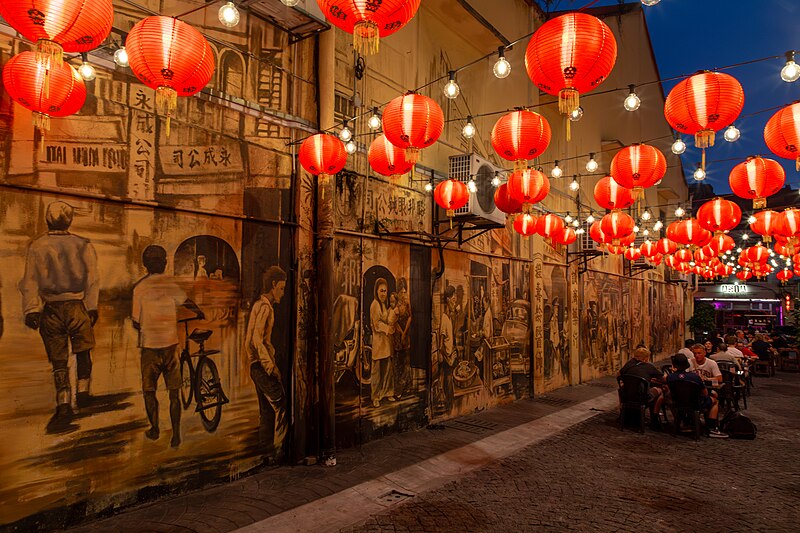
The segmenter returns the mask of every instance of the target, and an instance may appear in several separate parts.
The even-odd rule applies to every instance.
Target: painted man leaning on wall
[[[56,431],[68,425],[72,418],[71,391],[68,369],[70,349],[76,355],[77,379],[77,406],[82,409],[90,404],[89,384],[92,370],[91,350],[95,344],[93,327],[99,317],[97,312],[99,289],[96,252],[89,240],[69,233],[74,214],[73,207],[63,202],[57,201],[48,205],[46,212],[47,233],[33,240],[28,249],[24,276],[19,286],[21,292],[26,326],[39,332],[53,370],[56,391],[57,409],[48,426],[48,431]]]

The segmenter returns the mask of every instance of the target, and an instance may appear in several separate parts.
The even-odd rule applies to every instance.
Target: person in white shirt
[[[687,339],[685,342],[685,346],[679,350],[678,354],[679,352],[687,356],[687,360],[691,361],[694,355],[691,349],[697,342],[693,339]]]
[[[735,358],[740,366],[744,356],[743,352],[736,347],[737,339],[735,335],[730,335],[725,337],[725,342],[727,346],[727,352]]]
[[[204,314],[186,295],[170,276],[164,274],[167,262],[165,248],[155,245],[150,245],[143,251],[142,260],[148,274],[135,285],[133,290],[132,315],[133,326],[139,333],[139,345],[141,352],[141,363],[142,385],[146,414],[151,427],[144,433],[148,439],[155,440],[159,439],[159,408],[156,394],[158,378],[163,374],[170,401],[170,417],[172,429],[171,447],[178,447],[181,441],[180,434],[181,403],[179,393],[181,385],[180,360],[177,348],[179,341],[177,331],[177,308],[182,306],[195,313],[198,319],[204,319]]]
[[[716,362],[706,357],[706,348],[701,344],[695,344],[692,348],[694,357],[689,360],[690,366],[689,371],[697,373],[703,379],[722,383],[722,375]]]

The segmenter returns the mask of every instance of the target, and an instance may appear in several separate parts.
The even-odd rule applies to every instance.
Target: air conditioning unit
[[[449,157],[449,178],[468,183],[471,177],[475,182],[478,192],[470,194],[470,200],[466,206],[456,211],[456,216],[472,215],[504,225],[505,221],[505,214],[496,207],[494,201],[494,193],[496,189],[491,183],[494,177],[498,176],[501,180],[505,180],[506,170],[497,167],[488,161],[475,154],[462,154]]]

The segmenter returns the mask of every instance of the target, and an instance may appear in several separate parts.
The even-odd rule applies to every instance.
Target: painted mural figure
[[[484,362],[489,360],[492,342],[495,335],[494,328],[494,319],[491,307],[490,297],[486,294],[483,298],[483,307],[484,311],[482,319],[480,346],[475,353],[476,365],[479,370],[480,379],[485,380],[484,371]]]
[[[177,308],[182,306],[196,314],[198,319],[204,319],[204,314],[174,281],[171,277],[164,274],[167,262],[166,249],[157,245],[150,245],[143,251],[142,262],[148,274],[133,287],[132,314],[133,326],[139,333],[139,345],[141,356],[141,367],[142,387],[146,413],[150,427],[144,434],[148,438],[155,441],[160,437],[159,420],[159,407],[156,395],[158,378],[163,375],[170,402],[169,411],[172,431],[171,446],[178,447],[181,441],[180,434],[181,406],[180,393],[181,381],[177,326]]]
[[[388,303],[388,284],[384,278],[376,279],[374,299],[370,306],[370,316],[372,332],[372,346],[371,350],[372,364],[370,381],[371,385],[371,396],[374,407],[379,407],[381,399],[385,398],[389,401],[394,401],[395,388],[392,355],[393,348],[391,336],[396,326],[396,310],[391,309]]]
[[[259,445],[263,447],[272,444],[276,455],[280,455],[288,427],[286,416],[286,401],[284,387],[272,338],[275,315],[274,306],[279,304],[284,295],[287,275],[279,266],[272,266],[264,274],[261,295],[252,308],[246,330],[245,345],[250,363],[250,375],[255,385],[258,397],[260,418],[258,434]],[[270,414],[274,414],[274,433],[271,440],[268,434]]]
[[[209,276],[205,267],[207,260],[204,255],[198,255],[196,261],[197,259],[197,270],[195,275],[195,279],[208,279]]]
[[[408,295],[406,278],[402,277],[398,280],[397,287],[395,313],[395,328],[392,336],[394,357],[395,389],[396,394],[399,398],[411,388],[412,382],[410,361],[411,339],[409,333],[411,322],[411,310]]]
[[[444,295],[445,308],[440,320],[439,343],[439,363],[441,386],[444,398],[446,412],[450,412],[452,408],[452,404],[454,397],[453,368],[458,358],[458,354],[455,342],[452,318],[456,313],[456,290],[454,286],[449,285],[445,288]]]
[[[70,233],[69,228],[73,220],[74,209],[64,202],[56,201],[48,205],[45,216],[48,232],[34,240],[28,248],[24,275],[19,285],[21,293],[26,326],[39,331],[53,370],[57,406],[55,414],[48,425],[48,432],[56,432],[68,426],[73,416],[71,405],[71,388],[68,370],[69,349],[76,355],[77,389],[76,401],[78,408],[88,407],[91,402],[89,388],[92,368],[91,349],[95,346],[94,325],[98,318],[99,287],[96,252],[89,240]]]

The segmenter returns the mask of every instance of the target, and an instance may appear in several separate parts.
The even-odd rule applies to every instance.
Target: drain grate
[[[499,424],[498,423],[474,417],[463,417],[458,420],[464,423],[479,427],[490,429],[494,429],[498,428]]]
[[[393,504],[413,497],[413,494],[408,494],[404,493],[394,490],[393,490],[379,497],[378,500],[383,503],[389,504]]]
[[[488,423],[480,420],[481,424],[474,424],[464,420],[454,420],[446,423],[446,428],[453,429],[475,434],[485,434],[491,432],[498,424]]]
[[[543,395],[536,399],[536,401],[550,405],[557,406],[563,406],[570,405],[575,403],[573,400]]]
[[[617,385],[613,383],[599,382],[597,382],[593,381],[586,384],[589,386],[612,389],[617,388]]]

